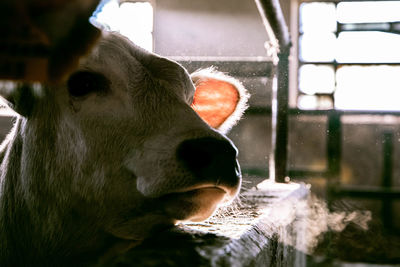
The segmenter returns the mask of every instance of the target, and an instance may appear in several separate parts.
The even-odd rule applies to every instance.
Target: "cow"
[[[248,94],[240,82],[212,69],[199,70],[191,75],[178,63],[140,48],[118,33],[104,32],[100,40],[89,55],[80,60],[78,69],[72,73],[61,84],[33,85],[20,84],[12,90],[0,90],[5,101],[17,114],[14,125],[1,147],[0,206],[0,266],[23,266],[82,265],[119,250],[123,251],[136,245],[146,238],[172,226],[181,221],[200,221],[209,217],[221,205],[229,203],[238,193],[242,180],[237,160],[238,150],[225,135],[241,116],[246,106]]]

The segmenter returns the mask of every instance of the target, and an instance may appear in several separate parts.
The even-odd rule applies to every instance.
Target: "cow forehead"
[[[96,46],[89,55],[80,62],[79,70],[91,71],[101,73],[109,80],[113,83],[123,87],[131,83],[131,80],[138,80],[143,74],[143,67],[140,63],[130,51],[133,48],[127,45],[123,39],[116,36],[113,37],[103,36]]]
[[[122,83],[129,87],[139,88],[143,88],[144,82],[150,79],[164,85],[179,94],[191,98],[194,93],[194,86],[190,77],[186,70],[178,63],[150,52],[134,44],[124,37],[115,33],[103,33],[102,38],[92,52],[90,56],[83,60],[81,64],[81,69],[102,73],[115,84],[122,85]]]

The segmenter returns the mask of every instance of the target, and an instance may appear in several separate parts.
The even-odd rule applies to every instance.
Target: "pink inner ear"
[[[192,107],[202,119],[208,123],[211,127],[216,128],[220,127],[224,122],[235,110],[240,98],[239,92],[237,91],[236,87],[229,83],[224,81],[217,80],[211,79],[207,79],[209,80],[202,81],[196,88],[193,102]]]

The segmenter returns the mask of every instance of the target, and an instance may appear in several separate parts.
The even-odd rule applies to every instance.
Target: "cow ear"
[[[220,72],[216,71],[212,68],[197,71],[191,75],[192,81],[194,82],[196,89],[193,100],[192,107],[200,117],[212,127],[224,133],[226,133],[238,122],[246,108],[249,95],[247,91],[239,81]]]
[[[42,94],[42,88],[40,84],[36,83],[32,84],[28,84],[10,81],[5,81],[0,83],[0,94],[3,103],[9,107],[14,111],[19,114],[25,117],[29,117],[33,109],[35,101],[37,96]]]

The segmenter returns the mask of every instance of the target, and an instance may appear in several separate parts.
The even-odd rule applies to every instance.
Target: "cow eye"
[[[110,86],[110,81],[103,75],[99,73],[87,71],[80,71],[72,74],[69,79],[67,83],[68,88],[70,95],[77,97],[81,97],[86,95],[90,93],[105,93],[109,90]]]

